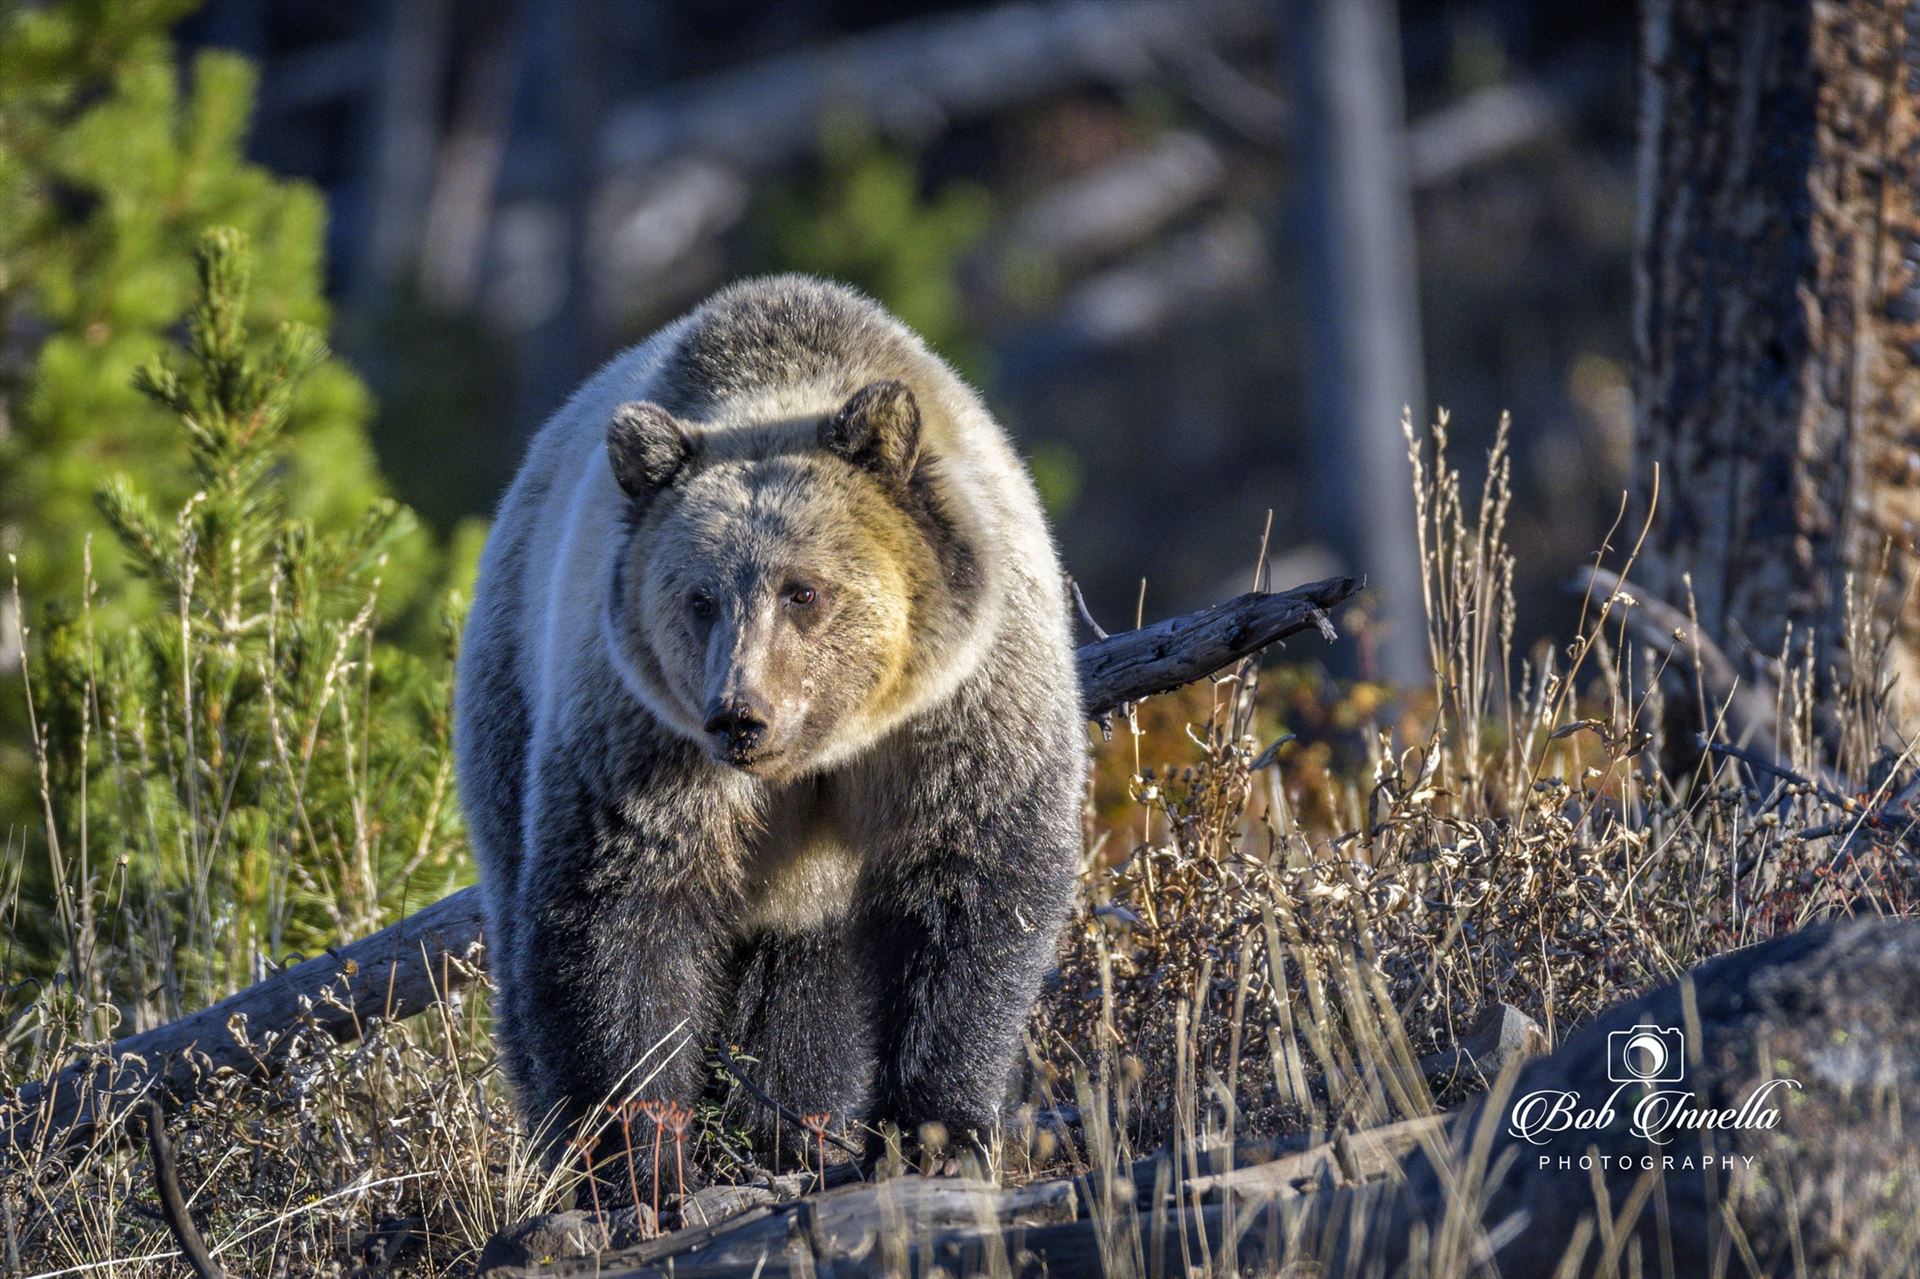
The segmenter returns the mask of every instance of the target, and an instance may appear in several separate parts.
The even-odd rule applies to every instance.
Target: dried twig
[[[1697,737],[1701,747],[1717,756],[1734,759],[1746,765],[1757,772],[1764,773],[1786,783],[1808,789],[1830,804],[1846,806],[1848,799],[1827,781],[1810,778],[1782,764],[1759,751],[1723,742],[1709,740],[1704,734]]]
[[[1070,577],[1067,580],[1076,609],[1081,620],[1094,635],[1097,640],[1106,640],[1111,637],[1092,615],[1077,580]]]
[[[157,1096],[149,1092],[143,1107],[154,1177],[164,1219],[188,1264],[198,1279],[224,1279],[224,1272],[213,1259],[191,1217],[181,1188],[170,1142],[166,1134],[164,1109]]]
[[[1757,675],[1743,678],[1731,658],[1678,607],[1647,595],[1638,585],[1626,590],[1619,574],[1595,566],[1583,586],[1596,600],[1618,597],[1628,629],[1652,649],[1673,651],[1697,671],[1711,701],[1724,705],[1731,734],[1739,739],[1771,742],[1777,739],[1775,703],[1772,689]]]
[[[1099,642],[1110,639],[1109,633],[1092,615],[1077,580],[1069,576],[1067,581],[1075,607],[1082,622]],[[1107,710],[1089,715],[1101,730],[1103,740],[1112,740],[1114,711]],[[1138,704],[1128,701],[1118,707],[1118,713],[1132,725],[1137,726],[1135,715]]]
[[[805,1132],[813,1132],[806,1117],[771,1096],[748,1074],[729,1049],[723,1046],[719,1053],[719,1060],[725,1070],[738,1082],[764,1107],[771,1109],[783,1119]],[[858,1158],[865,1154],[861,1147],[838,1134],[823,1129],[822,1135],[840,1149]]]

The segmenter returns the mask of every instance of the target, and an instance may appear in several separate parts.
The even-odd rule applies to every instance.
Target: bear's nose
[[[768,727],[769,707],[757,697],[743,695],[718,701],[711,705],[704,728],[728,754],[742,755],[750,752],[759,745]]]

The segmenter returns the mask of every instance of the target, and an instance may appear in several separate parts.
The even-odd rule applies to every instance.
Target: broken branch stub
[[[1280,593],[1250,592],[1227,602],[1083,645],[1076,655],[1085,712],[1091,718],[1154,694],[1167,692],[1216,673],[1248,655],[1304,631],[1328,628],[1326,614],[1364,587],[1364,578],[1335,577]]]

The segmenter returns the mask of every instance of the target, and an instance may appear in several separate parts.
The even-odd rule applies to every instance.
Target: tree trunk
[[[1408,182],[1401,68],[1394,0],[1312,0],[1287,8],[1279,29],[1290,29],[1300,105],[1298,135],[1306,196],[1300,248],[1308,284],[1301,297],[1310,343],[1311,431],[1342,549],[1372,581],[1381,621],[1371,674],[1410,686],[1430,678],[1424,641],[1421,578],[1401,416],[1410,410],[1419,425],[1426,415],[1417,289],[1411,188]]]
[[[1644,509],[1659,478],[1648,552],[1632,574],[1639,587],[1684,610],[1691,596],[1704,628],[1747,673],[1811,640],[1825,697],[1835,693],[1827,672],[1864,656],[1845,649],[1849,581],[1892,643],[1887,659],[1898,723],[1920,708],[1920,634],[1912,592],[1920,481],[1920,79],[1920,0],[1646,0],[1641,55],[1641,209],[1635,309],[1637,427],[1633,484]]]

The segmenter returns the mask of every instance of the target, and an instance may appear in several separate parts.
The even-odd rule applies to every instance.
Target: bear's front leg
[[[602,1183],[623,1197],[633,1182],[646,1194],[652,1179],[652,1125],[642,1118],[631,1123],[631,1143],[641,1155],[630,1179],[623,1160],[628,1137],[604,1107],[627,1101],[683,1107],[690,1118],[705,1083],[703,1057],[716,1025],[726,947],[725,806],[707,796],[651,793],[646,787],[608,788],[619,798],[609,799],[588,778],[578,785],[547,788],[535,816],[533,849],[523,869],[518,954],[511,970],[518,987],[511,1045],[531,1065],[526,1108],[533,1123],[547,1122],[550,1153],[588,1127],[607,1124],[593,1159],[607,1171]]]
[[[911,1140],[928,1124],[941,1124],[955,1142],[983,1140],[996,1124],[1030,1011],[1044,975],[1055,962],[1058,936],[1070,910],[1080,862],[1079,808],[1084,774],[1075,724],[1061,717],[1020,734],[1012,724],[978,732],[957,721],[950,733],[918,735],[914,768],[893,769],[895,781],[887,787],[889,830],[879,830],[862,882],[859,939],[876,984],[877,1073],[871,1122],[895,1124]]]
[[[866,1116],[873,1051],[866,970],[848,943],[845,919],[835,919],[809,927],[763,931],[737,946],[728,1039],[752,1057],[751,1074],[760,1090],[802,1117],[824,1115],[828,1130],[843,1137]],[[743,1086],[731,1091],[724,1116],[728,1126],[750,1125],[759,1157],[771,1167],[815,1164],[823,1143],[808,1131],[784,1120]]]

